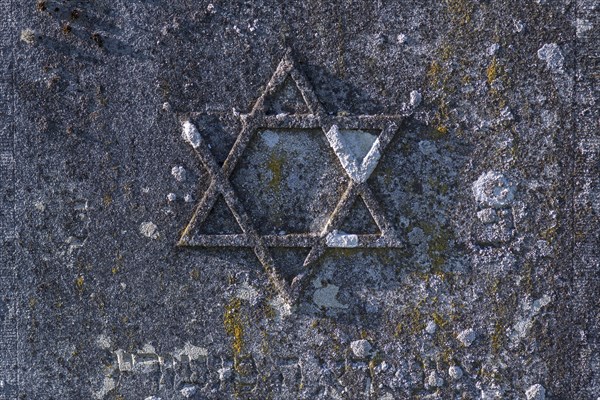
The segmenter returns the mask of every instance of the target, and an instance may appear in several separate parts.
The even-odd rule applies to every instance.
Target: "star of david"
[[[241,114],[241,130],[223,165],[219,167],[206,142],[194,124],[188,120],[183,122],[183,137],[191,146],[210,177],[210,184],[196,208],[178,243],[181,247],[247,247],[252,249],[267,273],[272,284],[286,301],[292,302],[297,298],[299,290],[316,263],[328,248],[398,248],[403,246],[393,227],[386,218],[376,197],[367,182],[386,148],[397,132],[400,123],[405,115],[379,115],[333,116],[326,113],[307,79],[297,66],[288,49],[266,87],[248,114]],[[300,234],[259,235],[249,215],[245,210],[230,181],[230,177],[247,146],[260,129],[287,129],[291,128],[312,129],[322,129],[327,141],[349,179],[347,186],[325,225],[320,231]],[[205,220],[221,194],[243,234],[193,234],[194,230]],[[271,247],[311,248],[303,264],[304,272],[295,277],[290,285],[283,279],[270,251]],[[266,108],[266,101],[279,93],[287,79],[291,79],[296,86],[305,104],[307,113],[269,115]],[[352,206],[360,196],[379,229],[380,234],[347,234],[340,229]],[[363,132],[367,130],[381,132],[370,144],[370,148],[362,160],[351,151],[352,146],[344,132]]]

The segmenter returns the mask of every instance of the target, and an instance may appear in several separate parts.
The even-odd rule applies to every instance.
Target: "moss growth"
[[[193,268],[190,272],[190,276],[193,280],[198,281],[200,277],[200,270],[199,272],[198,268]]]
[[[540,232],[540,237],[545,240],[551,243],[553,242],[557,235],[558,226],[557,224]]]
[[[102,200],[104,207],[106,207],[110,206],[113,200],[111,194],[107,193],[105,195],[104,193]]]
[[[502,345],[504,336],[503,334],[504,332],[504,326],[500,320],[497,320],[494,327],[494,331],[490,338],[491,342],[491,346],[492,350],[494,353],[498,353]]]
[[[447,321],[438,313],[437,312],[433,312],[433,313],[431,316],[434,321],[437,325],[439,327],[443,329],[447,325]]]
[[[452,17],[454,23],[458,25],[463,26],[471,22],[473,11],[474,13],[474,5],[471,1],[465,0],[446,0],[447,8],[448,11]]]

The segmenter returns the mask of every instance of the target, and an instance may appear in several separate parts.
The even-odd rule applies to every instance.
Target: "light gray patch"
[[[564,61],[564,57],[559,46],[555,43],[548,44],[544,44],[537,52],[538,59],[545,61],[547,66],[550,71],[556,73],[560,73],[564,72],[563,69]]]

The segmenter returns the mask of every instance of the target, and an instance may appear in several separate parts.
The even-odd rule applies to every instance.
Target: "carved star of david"
[[[250,113],[241,115],[242,128],[222,167],[218,165],[202,135],[189,120],[184,120],[182,136],[191,146],[210,176],[210,184],[196,208],[178,243],[181,247],[251,247],[266,271],[272,283],[284,300],[292,302],[297,298],[300,288],[315,264],[328,248],[396,248],[404,246],[393,227],[386,218],[379,203],[367,182],[386,148],[397,132],[399,124],[406,115],[381,115],[335,116],[327,115],[307,79],[300,71],[288,50],[263,92],[254,105]],[[343,170],[350,179],[344,192],[325,225],[319,232],[297,234],[259,235],[248,214],[244,209],[230,181],[230,177],[250,141],[258,131],[266,129],[287,129],[291,128],[312,129],[322,129]],[[194,230],[206,219],[221,194],[243,233],[239,234],[193,234]],[[264,101],[278,94],[289,77],[296,85],[308,110],[306,114],[288,114],[268,115]],[[295,277],[290,285],[280,276],[269,247],[282,247],[311,248],[303,264],[304,272]],[[339,230],[358,197],[362,198],[374,221],[380,230],[380,234],[347,234]],[[381,133],[372,143],[370,149],[362,160],[354,156],[342,132],[376,130]]]

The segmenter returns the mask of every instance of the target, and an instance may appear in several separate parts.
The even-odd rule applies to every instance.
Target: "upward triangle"
[[[326,132],[326,136],[331,146],[343,167],[354,182],[361,183],[365,182],[370,176],[380,160],[381,154],[379,137],[372,133],[360,130],[349,130],[341,131],[337,125],[333,125],[330,130]]]
[[[298,69],[295,61],[291,55],[291,50],[288,49],[284,57],[281,61],[262,94],[257,100],[253,108],[251,113],[274,114],[284,113],[291,114],[311,114],[315,115],[324,113],[322,107],[311,85],[303,73]]]

